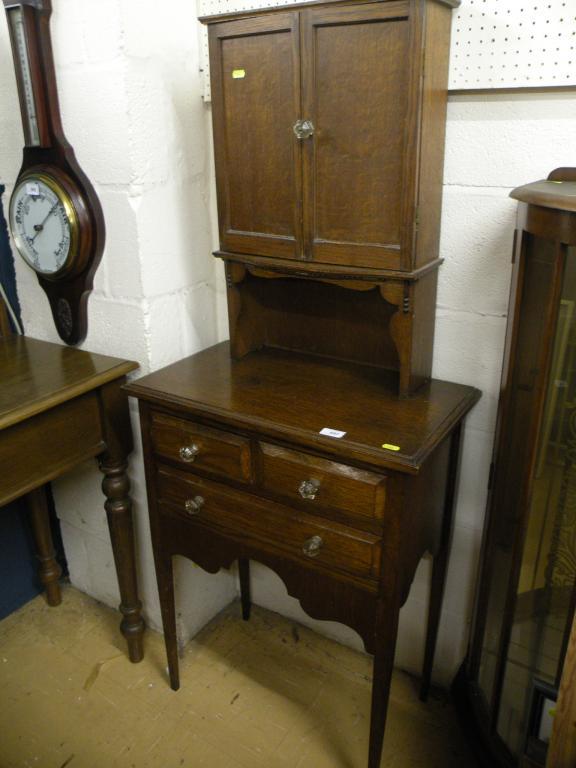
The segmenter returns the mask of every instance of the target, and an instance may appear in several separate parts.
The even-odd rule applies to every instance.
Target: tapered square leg
[[[431,682],[432,672],[443,598],[444,594],[453,527],[453,515],[458,476],[460,456],[461,426],[458,426],[453,433],[451,440],[447,482],[442,529],[439,550],[435,555],[433,561],[429,610],[423,669],[420,692],[420,699],[425,702],[428,698]]]
[[[394,601],[389,604],[381,602],[378,608],[375,651],[373,669],[372,696],[369,750],[368,768],[379,768],[381,761],[394,660],[399,613],[399,607]]]
[[[240,558],[238,561],[242,610],[242,616],[245,621],[250,620],[251,606],[250,573],[250,563],[248,559]]]
[[[175,603],[173,569],[172,556],[155,549],[154,554],[158,588],[165,644],[171,688],[176,691],[180,688],[179,673],[179,667]]]

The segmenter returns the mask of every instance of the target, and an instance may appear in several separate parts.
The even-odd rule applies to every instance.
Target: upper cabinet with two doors
[[[383,0],[379,2],[327,3],[209,18],[210,56],[221,254],[225,257],[244,254],[253,263],[289,260],[344,271],[413,273],[437,260],[438,251],[451,13],[460,0]]]

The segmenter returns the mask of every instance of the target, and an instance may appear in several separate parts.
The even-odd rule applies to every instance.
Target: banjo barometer
[[[102,255],[105,238],[104,222],[100,203],[91,184],[77,162],[73,149],[65,137],[60,116],[49,24],[52,9],[50,0],[3,0],[8,22],[21,110],[25,142],[22,166],[9,204],[9,224],[14,244],[21,257],[36,273],[40,284],[47,294],[58,333],[67,344],[77,344],[85,338],[87,329],[87,303],[95,272]]]

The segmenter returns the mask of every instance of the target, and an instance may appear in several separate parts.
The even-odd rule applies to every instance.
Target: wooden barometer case
[[[9,222],[14,243],[21,256],[36,273],[40,284],[47,294],[58,333],[67,344],[77,344],[85,338],[87,330],[87,300],[92,287],[94,274],[102,255],[105,239],[105,228],[101,206],[93,187],[76,160],[73,149],[64,135],[60,114],[49,25],[52,9],[51,0],[4,0],[13,53],[25,141],[22,165],[10,203]]]

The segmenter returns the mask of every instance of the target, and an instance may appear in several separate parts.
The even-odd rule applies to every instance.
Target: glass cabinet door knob
[[[323,545],[323,539],[319,536],[316,535],[305,541],[302,550],[305,555],[309,557],[315,557],[319,554],[321,549]]]
[[[190,445],[181,447],[179,450],[179,455],[182,460],[188,462],[193,462],[199,452],[199,448],[195,443]]]
[[[305,480],[300,484],[298,490],[302,498],[310,500],[314,500],[319,491],[320,487],[320,481],[313,479]]]
[[[185,502],[185,508],[187,513],[191,515],[195,515],[199,514],[201,510],[205,503],[205,499],[199,495],[191,499],[187,499]]]

